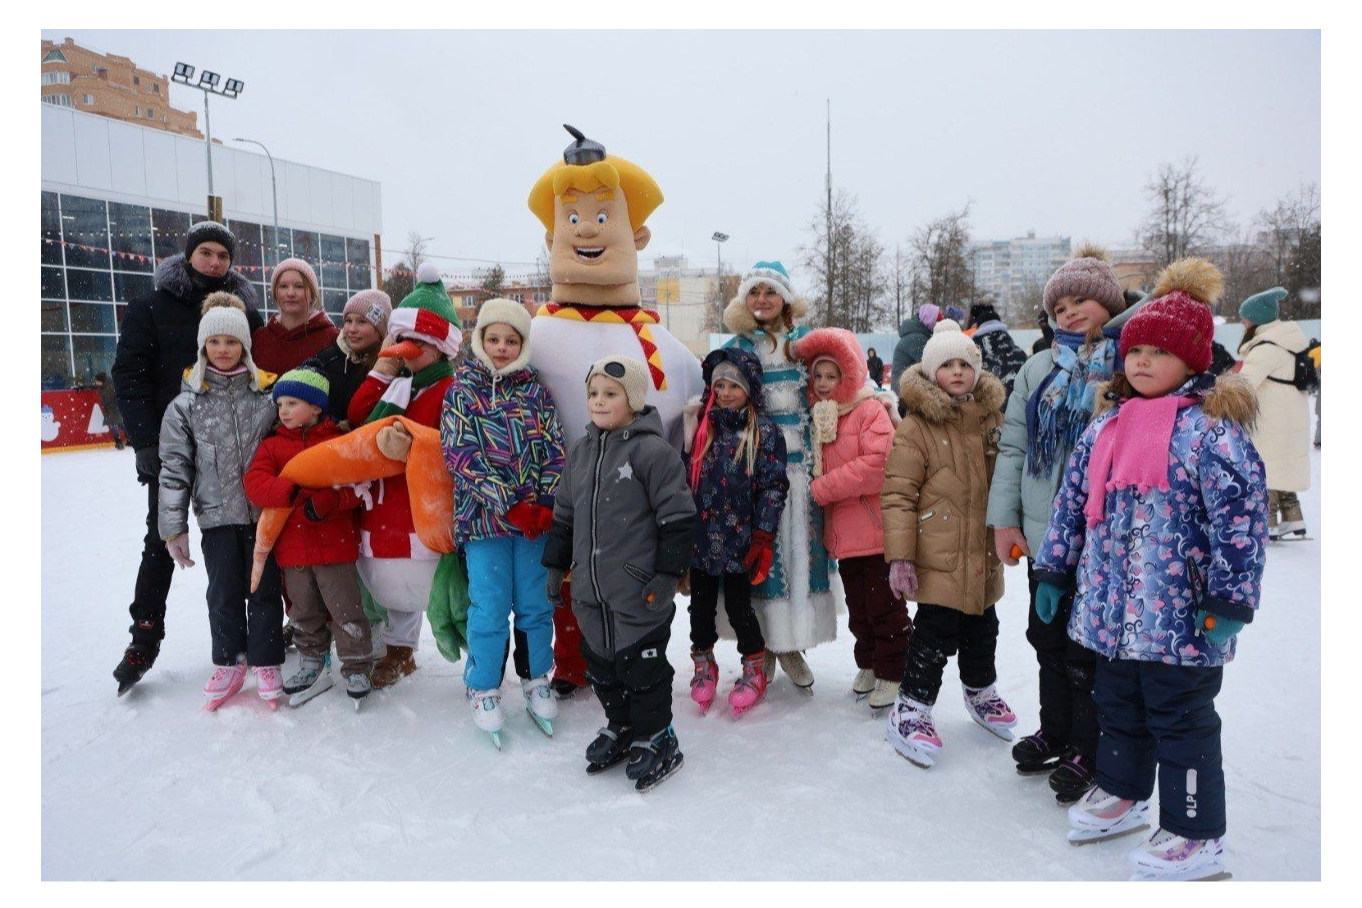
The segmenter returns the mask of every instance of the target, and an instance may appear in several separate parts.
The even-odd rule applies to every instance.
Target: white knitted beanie
[[[932,336],[925,345],[922,357],[922,368],[927,378],[934,382],[937,370],[946,363],[954,359],[962,359],[971,365],[975,372],[976,385],[982,370],[982,355],[979,348],[970,337],[963,333],[958,323],[950,319],[943,318],[936,323]]]

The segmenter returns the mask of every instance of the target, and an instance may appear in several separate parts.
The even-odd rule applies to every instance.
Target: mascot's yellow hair
[[[622,189],[628,208],[631,228],[635,231],[641,228],[651,214],[663,201],[661,189],[648,173],[628,160],[608,154],[605,160],[585,165],[572,165],[559,161],[545,172],[534,185],[527,200],[529,208],[551,234],[554,229],[554,200],[571,192],[593,193],[599,190]]]

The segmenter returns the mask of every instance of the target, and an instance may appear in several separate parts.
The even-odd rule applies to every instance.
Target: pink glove
[[[189,558],[188,533],[183,533],[165,542],[167,550],[176,564],[182,569],[196,566],[195,562]]]
[[[889,580],[891,591],[896,598],[907,599],[914,596],[918,589],[918,580],[914,564],[906,560],[896,560],[891,562]]]

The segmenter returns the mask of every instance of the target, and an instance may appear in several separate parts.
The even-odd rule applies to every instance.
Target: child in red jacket
[[[330,384],[324,374],[305,365],[282,375],[272,390],[281,420],[273,435],[263,440],[244,479],[248,500],[260,507],[294,507],[288,523],[273,548],[293,609],[294,641],[301,655],[298,670],[283,684],[293,706],[300,705],[333,685],[328,668],[333,629],[348,695],[357,702],[371,692],[372,646],[369,623],[363,609],[356,566],[359,545],[354,511],[361,501],[352,488],[303,489],[279,475],[288,461],[309,447],[340,436],[342,432],[326,411]]]

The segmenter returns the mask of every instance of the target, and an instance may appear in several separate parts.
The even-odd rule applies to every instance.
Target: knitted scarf
[[[1098,385],[1111,379],[1117,366],[1119,329],[1104,329],[1102,341],[1085,346],[1085,335],[1060,329],[1056,331],[1052,348],[1054,359],[1053,369],[1040,384],[1027,402],[1026,419],[1028,445],[1027,454],[1027,469],[1032,478],[1048,476],[1057,464],[1068,457],[1091,419],[1095,403]]]
[[[1089,466],[1089,498],[1084,510],[1089,528],[1095,527],[1104,520],[1106,492],[1135,486],[1141,496],[1153,489],[1168,492],[1169,450],[1178,410],[1199,402],[1197,397],[1169,395],[1153,399],[1133,398],[1124,402],[1118,411],[1102,427],[1094,444]]]
[[[394,378],[366,420],[368,424],[389,416],[399,416],[404,414],[412,399],[422,390],[454,374],[453,365],[447,359],[440,359],[412,375]]]
[[[811,446],[813,457],[813,478],[820,478],[823,474],[823,446],[836,440],[839,417],[849,413],[867,399],[875,396],[874,390],[868,386],[861,386],[851,400],[843,403],[830,399],[819,400],[811,406]]]

